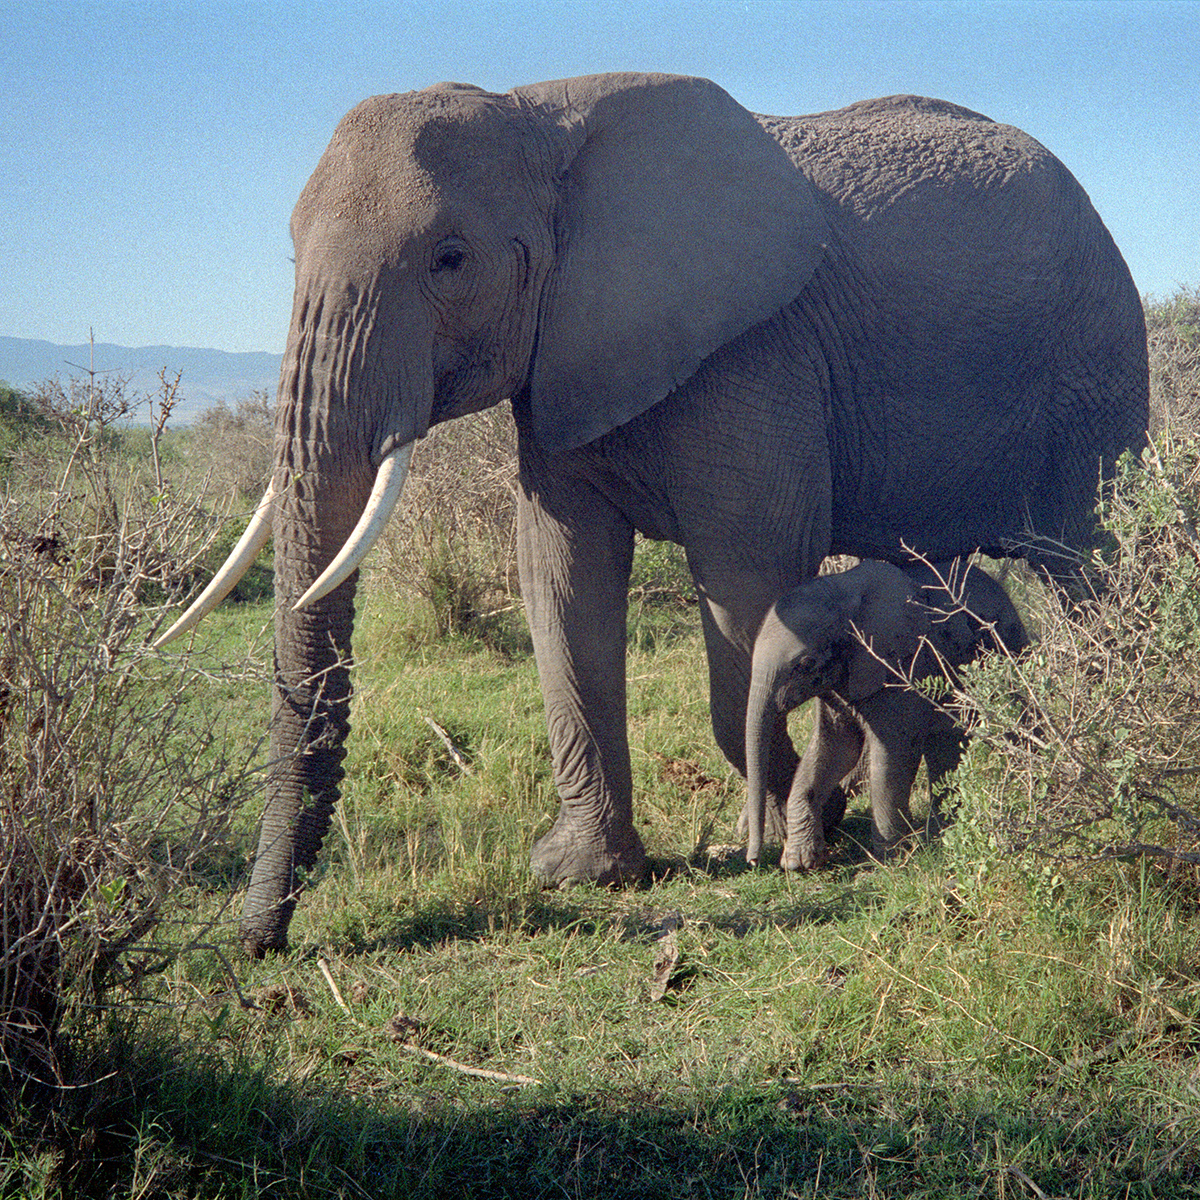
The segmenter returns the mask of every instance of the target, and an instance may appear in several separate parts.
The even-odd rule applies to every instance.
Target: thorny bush
[[[1200,438],[1163,433],[1140,459],[1126,453],[1099,509],[1103,536],[1091,559],[1091,594],[1070,604],[1031,580],[1025,598],[1034,647],[1017,661],[992,655],[966,671],[958,701],[968,707],[974,721],[972,744],[956,778],[959,801],[956,826],[946,835],[947,850],[960,867],[985,868],[999,857],[1024,863],[1036,879],[1055,863],[1144,856],[1175,864],[1200,864],[1200,693]]]
[[[249,784],[245,756],[233,763],[214,725],[198,722],[191,700],[200,669],[186,655],[164,658],[147,647],[166,610],[143,605],[148,589],[173,601],[222,524],[163,479],[157,448],[179,382],[166,379],[153,411],[153,454],[136,466],[122,459],[118,421],[136,403],[123,382],[93,377],[85,384],[43,388],[41,411],[61,432],[40,443],[43,488],[11,488],[0,496],[0,1053],[14,1079],[59,1077],[56,1033],[70,1002],[87,1005],[108,984],[131,983],[163,967],[183,947],[161,928],[164,901],[198,858],[221,844],[232,809]]]

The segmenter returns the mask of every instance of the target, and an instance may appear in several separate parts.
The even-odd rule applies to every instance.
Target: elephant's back
[[[832,547],[864,557],[892,557],[903,543],[940,557],[975,546],[1002,553],[1033,523],[1036,534],[1084,546],[1092,530],[1097,462],[1108,473],[1121,450],[1142,444],[1146,422],[1146,342],[1140,300],[1127,266],[1081,186],[1053,154],[1026,133],[950,103],[916,97],[889,97],[814,116],[760,119],[815,188],[834,236],[810,294],[796,298],[797,322],[817,327],[840,417],[832,426],[833,509]],[[853,323],[822,316],[848,313]]]
[[[1024,132],[952,103],[916,96],[894,96],[860,102],[838,110],[809,116],[759,119],[823,196],[833,219],[852,240],[867,239],[877,254],[893,235],[902,242],[904,255],[911,255],[913,234],[922,236],[925,249],[951,254],[956,247],[976,258],[993,241],[1001,258],[1011,263],[1014,253],[1013,235],[1023,224],[1037,235],[1027,239],[1026,255],[1044,256],[1048,243],[1079,227],[1083,210],[1096,217],[1082,188],[1053,154]]]

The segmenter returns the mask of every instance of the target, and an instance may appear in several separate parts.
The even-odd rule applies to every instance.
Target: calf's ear
[[[908,676],[926,674],[924,641],[929,635],[931,626],[928,609],[921,603],[919,592],[901,571],[880,572],[878,581],[865,588],[850,618],[852,626],[848,667],[847,700],[857,704],[887,686],[902,686]]]

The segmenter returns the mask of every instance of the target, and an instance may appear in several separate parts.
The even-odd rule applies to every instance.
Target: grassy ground
[[[1109,511],[1111,590],[1060,637],[1061,609],[1032,624],[1041,640],[1024,663],[1023,706],[1001,670],[990,687],[955,825],[942,842],[880,867],[862,849],[870,831],[861,800],[851,808],[827,869],[804,877],[747,868],[732,844],[744,787],[716,751],[708,725],[704,653],[694,609],[678,602],[679,557],[659,545],[638,548],[630,620],[630,730],[637,820],[655,869],[646,889],[541,891],[528,873],[528,848],[557,812],[537,676],[519,613],[511,610],[511,430],[501,413],[449,425],[472,453],[431,437],[411,506],[376,553],[383,570],[424,601],[401,601],[375,581],[364,590],[345,797],[293,924],[290,953],[247,964],[236,950],[237,891],[253,848],[259,790],[239,764],[261,760],[270,658],[270,602],[227,605],[207,619],[194,649],[160,660],[137,649],[143,597],[105,624],[112,595],[80,581],[125,523],[136,533],[199,507],[155,481],[129,521],[95,533],[117,489],[90,428],[75,431],[75,478],[50,507],[89,516],[59,556],[41,560],[19,521],[44,467],[40,453],[4,460],[12,494],[1,532],[9,637],[0,657],[0,841],[25,849],[30,871],[0,861],[0,993],[11,998],[27,937],[70,1004],[58,1047],[59,1086],[0,1092],[0,1197],[206,1198],[323,1197],[1171,1197],[1200,1195],[1200,898],[1196,773],[1197,577],[1196,302],[1193,289],[1150,312],[1156,423],[1176,427],[1128,510]],[[185,715],[156,750],[122,706],[149,699],[179,661],[189,684],[162,711]],[[143,754],[184,766],[162,789],[117,802]],[[181,538],[165,527],[136,563],[168,587]],[[20,1007],[2,1013],[3,1050],[25,1046]],[[1107,862],[1015,857],[1022,841]],[[79,714],[87,694],[104,702],[134,652],[119,704]],[[182,854],[195,811],[211,817],[197,855]],[[70,683],[57,658],[83,661],[91,694]],[[218,442],[222,468],[238,468],[241,443]],[[209,445],[210,433],[174,448],[181,460]],[[84,1006],[107,966],[103,1006]],[[484,470],[465,484],[457,467],[465,457]],[[120,839],[106,818],[104,804],[124,814]],[[1032,603],[1019,578],[1008,581],[1019,605]],[[99,630],[94,654],[72,630]]]
[[[118,1008],[75,1023],[79,1078],[50,1141],[14,1143],[0,1174],[4,1195],[414,1197],[1184,1196],[1200,1193],[1200,1092],[1197,1080],[1200,932],[1193,880],[1136,862],[1061,874],[1048,892],[1005,870],[957,878],[938,846],[880,868],[860,848],[870,831],[861,807],[851,810],[828,870],[792,879],[773,869],[749,871],[729,847],[743,789],[716,751],[708,728],[704,657],[693,611],[648,605],[634,611],[629,718],[639,822],[656,871],[648,889],[539,891],[527,871],[527,848],[556,812],[533,659],[467,642],[425,645],[404,605],[377,594],[364,606],[348,787],[324,857],[292,925],[293,951],[253,966],[235,958],[228,884],[248,852],[252,813],[232,848],[228,872],[177,899],[178,920],[218,917],[216,948],[181,958],[166,977],[144,979]],[[236,703],[252,734],[264,706],[261,682],[214,684],[213,703]],[[264,610],[244,605],[212,636],[243,643],[262,627]]]

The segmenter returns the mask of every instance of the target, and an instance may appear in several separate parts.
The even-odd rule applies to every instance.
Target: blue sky
[[[500,91],[524,83],[608,70],[658,70],[708,76],[755,112],[816,112],[872,96],[908,91],[949,99],[1025,129],[1055,152],[1080,179],[1121,247],[1141,292],[1162,295],[1200,282],[1200,8],[1196,0],[931,1],[921,0],[482,0],[303,3],[85,3],[0,2],[0,334],[77,344],[94,328],[97,341],[280,351],[286,334],[292,291],[288,221],[293,203],[340,117],[363,97],[453,79]]]

